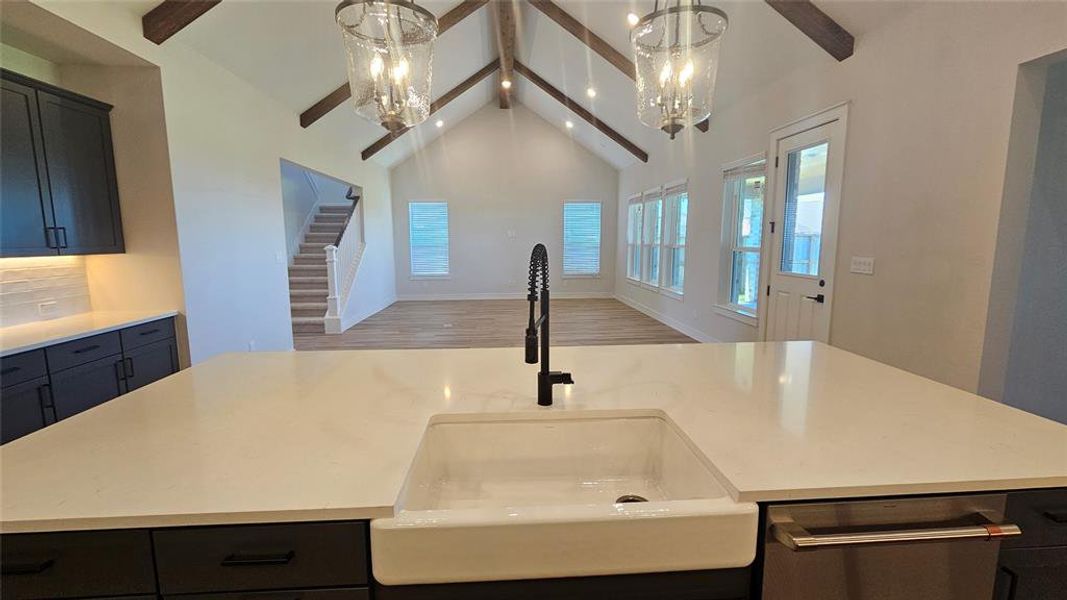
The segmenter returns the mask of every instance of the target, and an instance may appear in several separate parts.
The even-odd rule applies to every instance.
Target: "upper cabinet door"
[[[53,218],[39,124],[38,106],[35,89],[10,81],[2,80],[2,95],[0,99],[0,162],[2,169],[0,178],[0,256],[39,256],[59,253],[52,233]]]
[[[56,230],[60,254],[87,254],[124,252],[124,247],[108,111],[43,91],[37,91],[38,101]]]

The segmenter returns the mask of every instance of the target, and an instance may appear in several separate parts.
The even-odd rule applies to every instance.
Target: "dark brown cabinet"
[[[0,358],[0,428],[2,432],[0,443],[6,443],[111,400],[127,392],[143,387],[178,371],[180,367],[173,318],[167,318],[75,340],[11,356]]]
[[[115,253],[124,251],[109,115],[112,106],[3,70],[2,75],[2,161],[0,207],[2,214],[0,256]]]
[[[51,412],[51,398],[48,377],[42,377],[19,384],[3,387],[0,393],[3,397],[0,408],[0,443],[5,443],[41,429],[55,421],[54,413]]]
[[[173,337],[126,351],[124,357],[125,381],[126,391],[132,391],[164,377],[178,370],[178,363],[177,346]]]
[[[10,81],[5,76],[0,82],[2,93],[0,100],[0,161],[3,166],[0,176],[0,250],[3,256],[25,256],[57,254],[52,238],[53,218],[41,137],[35,90],[31,87]]]
[[[1067,585],[1067,489],[1019,492],[1009,494],[1006,512],[1008,520],[1018,524],[1023,532],[1022,536],[1003,541],[1000,554],[996,582],[995,600],[1050,600],[1063,598]]]
[[[57,419],[62,420],[106,402],[117,397],[125,392],[122,368],[123,358],[121,354],[117,354],[51,374],[53,399]]]

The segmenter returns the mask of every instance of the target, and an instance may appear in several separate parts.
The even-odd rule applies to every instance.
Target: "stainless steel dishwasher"
[[[1001,538],[1022,534],[1018,526],[1003,522],[1006,494],[987,494],[925,498],[772,505],[767,511],[762,600],[988,600],[992,595]]]

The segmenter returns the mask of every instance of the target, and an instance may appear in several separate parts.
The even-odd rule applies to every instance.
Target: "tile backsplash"
[[[91,305],[84,257],[78,256],[52,257],[0,258],[0,327],[5,327],[73,315],[91,310]]]

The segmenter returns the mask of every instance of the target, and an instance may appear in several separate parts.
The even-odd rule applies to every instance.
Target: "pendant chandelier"
[[[726,14],[718,8],[702,5],[700,0],[666,0],[662,9],[656,0],[653,12],[638,20],[631,32],[631,40],[635,57],[639,118],[645,125],[663,130],[672,138],[686,126],[699,123],[710,116],[712,108],[712,96],[718,67],[720,41],[727,28],[728,20]]]
[[[431,12],[407,0],[344,0],[335,9],[335,18],[341,28],[346,52],[351,96],[357,114],[394,132],[419,124],[429,117],[433,46],[438,32],[438,21]]]

